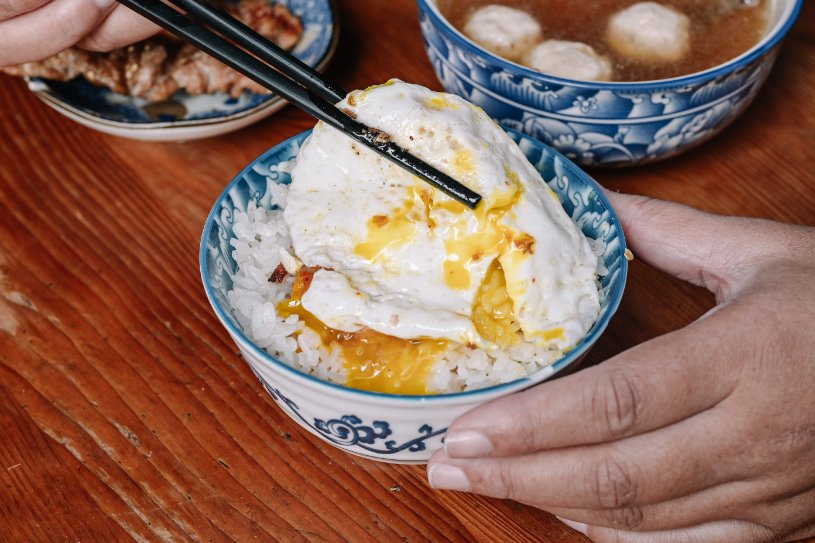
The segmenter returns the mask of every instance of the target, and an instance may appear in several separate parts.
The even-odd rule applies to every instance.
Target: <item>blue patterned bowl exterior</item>
[[[236,210],[245,211],[250,201],[269,210],[271,203],[271,186],[276,183],[289,183],[293,161],[309,132],[303,133],[272,148],[253,162],[233,180],[216,202],[205,224],[200,247],[200,269],[206,294],[217,316],[235,342],[254,373],[277,404],[300,425],[329,443],[351,453],[377,460],[402,463],[424,463],[440,447],[447,427],[459,415],[486,401],[526,388],[542,381],[581,359],[605,329],[621,300],[627,275],[624,236],[618,219],[598,185],[571,162],[547,146],[516,131],[508,130],[510,134],[560,199],[565,210],[588,237],[602,241],[605,247],[603,259],[608,272],[601,280],[602,307],[598,320],[588,334],[572,351],[549,367],[521,380],[476,391],[430,396],[391,395],[357,390],[323,381],[295,369],[268,354],[253,343],[237,323],[225,294],[232,288],[236,265],[232,256],[233,218]]]
[[[183,92],[177,93],[161,107],[153,108],[146,100],[118,94],[105,87],[94,86],[81,77],[63,82],[34,78],[32,88],[48,95],[47,100],[55,101],[73,111],[90,116],[102,122],[143,128],[147,129],[212,123],[247,115],[274,102],[283,102],[277,95],[245,92],[237,99],[222,93],[191,96]],[[300,18],[304,28],[303,37],[292,51],[293,55],[312,67],[323,67],[333,51],[338,35],[333,0],[274,0],[285,5]]]
[[[427,53],[439,80],[448,92],[455,93],[480,106],[502,125],[522,131],[551,146],[572,160],[584,166],[622,166],[647,163],[677,155],[707,140],[721,131],[748,107],[767,78],[777,56],[779,43],[799,13],[803,0],[775,0],[777,23],[762,42],[742,56],[716,68],[688,76],[665,80],[636,83],[598,83],[577,81],[548,76],[496,56],[473,43],[443,18],[433,0],[418,0],[420,23]]]

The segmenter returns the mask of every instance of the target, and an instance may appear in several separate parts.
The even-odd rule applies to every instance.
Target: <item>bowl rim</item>
[[[240,120],[268,109],[273,109],[272,114],[288,103],[274,91],[261,97],[261,101],[254,106],[235,112],[206,118],[157,121],[133,122],[106,117],[96,111],[75,105],[63,99],[61,94],[50,85],[48,78],[36,77],[25,77],[29,90],[44,102],[58,111],[70,113],[82,118],[91,125],[120,129],[135,133],[159,130],[172,131],[193,128],[206,127]],[[314,64],[313,68],[320,73],[327,69],[337,50],[341,30],[337,0],[325,0],[328,11],[331,15],[331,35],[326,47]]]
[[[509,382],[478,389],[451,393],[415,395],[393,394],[357,389],[325,380],[304,372],[276,358],[255,344],[242,329],[228,318],[226,308],[222,307],[214,295],[214,289],[209,278],[207,258],[207,241],[213,228],[218,227],[214,218],[233,189],[257,164],[281,149],[299,140],[301,145],[313,130],[306,130],[277,144],[254,159],[237,174],[218,196],[205,221],[199,248],[199,270],[206,295],[218,319],[234,340],[265,363],[309,384],[363,399],[375,399],[386,402],[431,403],[458,403],[475,398],[487,397],[532,386],[550,377],[581,358],[594,344],[606,329],[611,319],[619,308],[627,281],[628,271],[628,262],[624,255],[627,245],[621,222],[599,183],[558,151],[528,135],[510,128],[502,127],[507,132],[531,141],[533,145],[542,147],[561,159],[566,173],[571,176],[577,176],[585,179],[609,213],[609,222],[615,223],[619,232],[621,265],[619,271],[618,288],[609,293],[610,299],[608,309],[601,315],[581,341],[581,345],[567,353],[560,359],[530,375]]]
[[[566,86],[599,90],[641,92],[639,91],[653,92],[658,89],[682,87],[702,83],[730,73],[743,67],[764,55],[779,43],[789,31],[800,13],[804,0],[788,0],[785,13],[779,21],[759,42],[739,56],[705,70],[671,78],[641,81],[619,82],[596,82],[563,78],[542,73],[525,66],[500,57],[473,42],[449,22],[440,12],[435,0],[417,0],[420,11],[428,14],[436,27],[445,29],[453,38],[457,45],[471,54],[483,57],[495,64],[518,75]]]
[[[53,91],[51,86],[39,78],[26,78],[29,88],[39,99],[58,111],[75,115],[96,126],[124,129],[134,133],[161,130],[176,130],[203,127],[236,121],[273,107],[279,107],[284,100],[275,94],[270,94],[261,102],[250,108],[234,113],[216,117],[201,119],[190,119],[174,121],[162,121],[137,123],[115,120],[98,116],[95,112],[77,107],[70,103],[63,100],[57,92]]]

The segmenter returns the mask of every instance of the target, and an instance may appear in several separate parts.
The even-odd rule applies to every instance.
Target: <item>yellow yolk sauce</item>
[[[387,81],[387,82],[370,86],[362,90],[356,90],[351,93],[348,98],[348,103],[352,106],[356,106],[356,103],[359,102],[365,101],[373,90],[384,87],[390,86],[395,84],[399,81],[395,79],[391,79]]]
[[[512,301],[508,295],[505,274],[497,259],[492,262],[478,291],[473,305],[472,320],[475,327],[480,336],[501,348],[506,348],[516,344],[522,340],[520,325],[515,321]]]
[[[442,110],[448,108],[459,109],[459,105],[456,103],[449,100],[445,94],[440,93],[424,101],[424,104],[429,108],[435,110]]]
[[[475,167],[471,151],[465,149],[461,149],[456,151],[453,164],[454,170],[458,176],[463,177],[475,171]]]
[[[395,209],[391,215],[375,215],[368,220],[366,240],[355,247],[355,253],[370,261],[374,261],[389,247],[409,242],[416,236],[416,218],[413,213],[415,205],[415,199],[408,199],[403,207]]]
[[[451,288],[463,290],[471,287],[471,266],[487,256],[494,256],[514,249],[513,241],[519,234],[501,224],[501,219],[515,204],[523,193],[517,184],[512,184],[512,188],[490,198],[490,201],[484,202],[473,212],[462,212],[451,227],[449,236],[445,243],[447,258],[443,264],[445,281]],[[520,234],[530,239],[533,245],[535,240],[526,234]],[[463,210],[463,205],[455,203]]]
[[[301,306],[301,298],[308,288],[318,267],[310,268],[303,267],[296,275],[291,298],[279,304],[277,310],[282,316],[297,315],[306,326],[318,334],[326,348],[336,344],[341,351],[347,376],[347,386],[359,389],[393,394],[422,395],[427,393],[426,387],[431,367],[439,355],[447,349],[448,342],[444,340],[422,339],[408,340],[386,335],[367,328],[351,333],[330,328]]]
[[[443,268],[446,284],[452,288],[461,290],[468,289],[471,283],[470,267],[485,257],[516,251],[526,254],[533,250],[535,238],[523,233],[519,234],[499,223],[504,215],[515,205],[522,193],[517,183],[511,183],[512,188],[491,197],[489,201],[484,202],[474,211],[468,210],[461,204],[449,198],[436,201],[431,190],[420,184],[412,186],[402,207],[393,209],[389,215],[374,215],[368,220],[365,240],[355,246],[354,253],[374,263],[389,248],[404,244],[413,240],[417,234],[417,224],[425,220],[429,229],[433,229],[437,222],[433,217],[434,211],[441,210],[457,215],[445,244],[447,255]],[[456,166],[462,169],[473,170],[470,153],[463,151],[457,155]]]
[[[561,327],[557,327],[552,329],[544,331],[534,335],[535,337],[539,337],[545,341],[549,342],[556,339],[564,339],[565,330]]]

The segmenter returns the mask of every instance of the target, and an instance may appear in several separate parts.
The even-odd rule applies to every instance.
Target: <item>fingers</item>
[[[0,0],[0,21],[2,21],[34,10],[41,7],[51,0]]]
[[[86,49],[96,51],[106,51],[144,39],[159,31],[157,26],[112,0],[0,0],[0,66],[39,61],[77,44]]]
[[[790,499],[778,501],[768,498],[765,481],[734,481],[693,494],[657,504],[602,510],[587,510],[552,507],[546,510],[562,519],[570,519],[565,523],[582,525],[585,534],[586,526],[607,527],[629,532],[658,532],[691,527],[721,521],[725,519],[749,519],[760,522],[766,522],[768,528],[783,526],[791,527],[800,526],[811,521],[813,499],[815,492],[806,492]],[[790,540],[802,539],[808,534],[807,530],[797,530],[796,537],[786,538]],[[814,535],[815,529],[810,528]]]
[[[493,401],[464,414],[451,425],[445,439],[445,450],[449,456],[461,458],[511,456],[527,454],[542,450],[612,441],[647,432],[678,422],[710,408],[728,396],[735,385],[736,378],[725,364],[711,365],[709,360],[725,359],[730,343],[727,338],[739,333],[728,324],[729,308],[683,329],[642,344],[611,359],[605,363],[555,381],[546,382],[524,392]]]
[[[783,399],[808,400],[807,389],[798,384],[805,375],[792,352],[778,347],[796,338],[771,323],[775,313],[784,313],[784,298],[752,291],[721,306],[720,311],[679,331],[639,346],[594,369],[542,385],[522,395],[515,406],[503,399],[476,409],[451,425],[446,454],[440,451],[428,465],[431,485],[521,501],[588,524],[612,526],[620,531],[596,532],[607,541],[652,541],[628,532],[644,531],[653,532],[728,518],[749,519],[775,528],[778,537],[812,521],[811,470],[807,471],[812,433],[808,418],[795,416]],[[608,423],[593,424],[591,398],[618,398],[622,395],[603,390],[601,374],[607,366],[612,372],[624,367],[628,383],[608,390],[631,388],[634,399],[633,421],[622,425],[623,431],[608,440]],[[685,401],[700,407],[713,397],[720,400],[687,416],[678,417]],[[746,541],[750,539],[722,532],[699,540]],[[744,339],[751,334],[770,335],[773,341],[758,344]],[[681,539],[690,532],[666,532],[657,534],[662,540]],[[582,375],[590,376],[580,387],[569,388]],[[653,421],[678,419],[661,426]],[[536,423],[519,422],[532,416]]]
[[[102,23],[77,44],[80,48],[92,51],[104,52],[145,39],[155,34],[160,30],[158,26],[127,8],[123,6],[118,6],[106,17]]]
[[[715,440],[698,438],[712,435],[719,418],[713,410],[667,428],[612,443],[583,447],[562,448],[507,458],[456,459],[439,452],[428,463],[428,478],[431,486],[442,489],[461,490],[499,498],[508,498],[546,509],[553,507],[594,510],[618,510],[673,500],[738,478],[739,474],[730,463],[716,460],[739,439],[735,428],[718,434]]]
[[[463,489],[496,497],[507,497],[544,507],[551,506],[591,509],[616,509],[674,499],[743,476],[744,463],[715,460],[742,447],[744,418],[735,416],[726,401],[740,376],[726,360],[748,357],[750,346],[739,340],[739,304],[724,306],[720,311],[681,330],[643,344],[601,365],[557,381],[545,383],[520,395],[497,400],[469,412],[452,424],[445,440],[445,452],[435,456],[428,465],[431,484],[439,488]]]
[[[746,521],[728,521],[706,524],[690,528],[659,532],[638,532],[622,531],[608,528],[588,527],[586,534],[594,543],[683,543],[694,542],[717,543],[757,543],[771,540],[773,532],[765,527]]]
[[[99,24],[113,8],[114,0],[53,0],[40,8],[0,22],[0,66],[16,64],[41,60],[59,52],[75,44]]]
[[[738,284],[744,280],[741,263],[760,254],[766,247],[756,244],[757,236],[746,233],[769,223],[762,221],[713,215],[679,204],[637,196],[616,193],[608,191],[606,193],[622,223],[627,243],[637,257],[662,270],[694,284],[705,287],[717,295],[718,300],[726,300]]]
[[[756,494],[760,492],[757,484],[737,481],[713,487],[703,491],[660,503],[640,506],[634,505],[622,508],[597,510],[549,508],[548,512],[583,526],[608,527],[623,531],[640,532],[656,532],[690,527],[719,521],[723,519],[742,516],[748,514],[747,507],[739,498],[746,485],[751,487],[748,493]]]
[[[794,533],[784,538],[784,542],[792,542],[810,538],[815,538],[815,525],[811,525]]]

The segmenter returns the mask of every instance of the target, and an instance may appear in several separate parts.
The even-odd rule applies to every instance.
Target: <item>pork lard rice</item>
[[[329,126],[319,122],[296,156],[291,185],[274,185],[273,210],[251,207],[235,217],[233,255],[239,267],[228,298],[242,327],[258,345],[286,363],[317,377],[356,388],[396,394],[436,394],[481,388],[525,377],[554,362],[579,342],[595,321],[601,308],[596,274],[602,263],[589,241],[565,213],[558,200],[514,142],[481,109],[456,96],[395,80],[351,94],[338,105],[363,123],[386,132],[399,145],[478,192],[484,198],[474,212]]]

